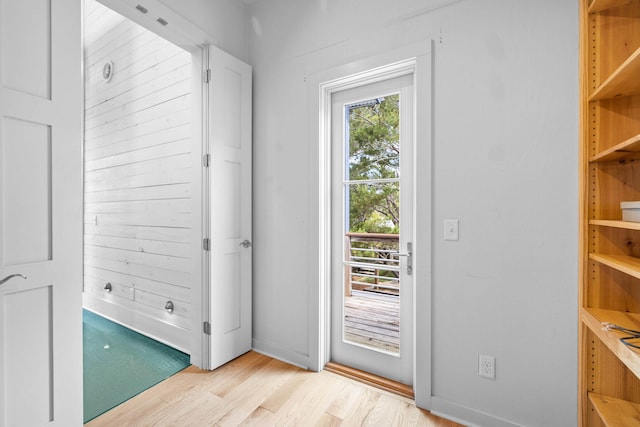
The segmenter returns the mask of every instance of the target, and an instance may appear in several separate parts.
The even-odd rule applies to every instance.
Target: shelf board
[[[630,257],[632,256],[596,254],[598,253],[590,253],[589,258],[593,260],[629,275],[636,278],[640,279],[640,258]]]
[[[608,331],[603,328],[602,324],[606,322],[615,324],[624,327],[636,330],[640,330],[640,314],[611,310],[591,308],[581,308],[581,318],[584,325],[588,327],[613,354],[638,378],[640,378],[640,353],[633,350],[618,340],[626,334],[616,331]]]
[[[640,47],[632,55],[609,76],[591,95],[590,100],[593,101],[640,94],[640,79],[637,78],[640,73]]]
[[[623,221],[617,220],[590,220],[589,225],[603,226],[608,227],[624,229],[631,230],[636,230],[640,231],[640,223],[636,222]]]
[[[639,134],[620,143],[591,157],[590,162],[601,162],[625,160],[635,160],[640,158],[640,134]]]
[[[614,7],[625,4],[630,2],[630,0],[593,0],[588,9],[588,13],[593,13],[608,9]]]
[[[589,398],[600,418],[606,427],[634,427],[638,426],[638,420],[640,420],[640,404],[610,397],[594,393],[588,393]]]

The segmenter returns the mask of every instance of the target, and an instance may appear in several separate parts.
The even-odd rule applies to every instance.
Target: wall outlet
[[[129,287],[129,296],[130,300],[135,300],[135,288],[131,287],[130,289]]]
[[[495,379],[495,357],[481,354],[479,354],[478,364],[479,368],[479,376],[491,379]]]

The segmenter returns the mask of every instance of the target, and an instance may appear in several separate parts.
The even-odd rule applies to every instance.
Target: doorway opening
[[[311,78],[311,84],[319,88],[310,99],[311,117],[319,119],[314,134],[318,142],[317,182],[318,186],[317,212],[318,242],[317,269],[310,269],[310,281],[318,276],[318,292],[313,294],[312,307],[318,307],[318,311],[310,313],[310,335],[313,346],[312,368],[334,370],[336,339],[365,354],[354,363],[337,361],[342,373],[356,372],[353,376],[364,381],[373,376],[381,380],[375,384],[382,387],[385,378],[393,380],[393,387],[398,386],[413,396],[418,406],[429,409],[431,396],[431,321],[431,171],[432,69],[431,42],[421,43],[382,53],[318,73]],[[350,344],[342,332],[343,315],[339,311],[345,297],[345,286],[349,263],[345,242],[347,230],[346,210],[337,208],[346,201],[341,195],[346,184],[344,179],[348,162],[336,162],[337,151],[347,159],[349,153],[335,141],[345,140],[343,128],[335,123],[345,121],[346,113],[345,107],[388,97],[399,93],[400,121],[407,119],[411,122],[399,127],[400,139],[411,140],[411,147],[400,151],[400,162],[409,162],[400,166],[400,180],[406,180],[413,188],[401,186],[400,205],[411,216],[406,222],[400,221],[398,244],[385,249],[389,254],[396,251],[399,265],[400,301],[405,295],[413,300],[406,311],[400,308],[400,315],[409,314],[407,319],[400,319],[400,325],[409,325],[413,331],[399,346],[399,354],[408,356],[413,360],[406,368],[395,369],[396,377],[379,368],[387,368],[387,360],[401,360],[396,351],[372,350],[370,346]],[[365,92],[340,100],[340,96],[359,88]],[[379,281],[390,282],[388,273],[375,275]],[[369,251],[370,258],[378,265],[377,252]],[[382,88],[375,85],[391,82],[391,87]],[[369,287],[376,277],[364,281]],[[401,327],[400,335],[409,329]],[[410,198],[407,202],[403,198],[402,193]],[[407,102],[409,108],[403,107],[403,102]],[[392,237],[381,233],[385,239]]]
[[[191,353],[189,332],[191,328],[192,256],[190,245],[193,226],[193,203],[191,191],[192,118],[196,112],[192,111],[191,54],[94,0],[86,0],[84,10],[85,111],[84,124],[84,307],[185,352]]]
[[[85,215],[85,228],[110,232],[116,229],[122,233],[87,239],[106,260],[104,271],[114,275],[114,282],[102,277],[93,292],[83,292],[83,306],[190,355],[190,363],[201,369],[214,369],[251,349],[251,86],[251,67],[213,45],[214,39],[157,0],[132,3],[115,0],[98,0],[115,19],[127,18],[132,28],[123,30],[118,26],[105,32],[104,40],[116,45],[114,53],[130,60],[133,65],[119,68],[117,61],[98,56],[96,75],[102,85],[125,85],[124,81],[134,81],[122,96],[130,100],[108,110],[104,133],[86,128],[85,137],[95,132],[101,137],[119,136],[122,140],[101,142],[99,149],[116,150],[129,143],[134,144],[123,152],[107,153],[97,150],[98,158],[85,169],[97,176],[84,179],[86,199],[99,204]],[[121,200],[93,200],[106,194],[128,196]],[[107,96],[95,105],[98,109],[121,96]],[[150,53],[143,49],[153,43],[162,46]],[[105,247],[107,241],[126,244],[121,247]],[[125,117],[119,121],[108,116],[124,113]],[[123,55],[124,46],[131,46],[134,51]],[[143,120],[136,123],[134,112],[142,114]],[[156,77],[149,79],[138,78],[147,72]],[[141,86],[151,90],[138,97]],[[126,70],[124,79],[118,80],[119,71]],[[109,188],[113,180],[123,188]],[[138,43],[141,37],[149,37],[150,42]],[[164,56],[164,61],[154,64],[153,60]],[[140,72],[131,72],[137,63]],[[159,132],[153,124],[161,124]],[[125,269],[117,272],[116,265]],[[103,124],[98,120],[95,129]]]
[[[199,330],[203,308],[200,296],[203,291],[201,249],[202,188],[201,81],[193,76],[201,76],[201,48],[188,50],[95,0],[85,0],[83,11],[84,84],[84,272],[83,307],[101,318],[85,312],[83,324],[85,332],[85,422],[176,372],[190,362],[202,366],[203,340]],[[107,380],[97,384],[89,378],[98,370],[115,370],[112,374],[100,373],[108,379],[127,378],[110,388]],[[156,368],[170,365],[168,370]]]

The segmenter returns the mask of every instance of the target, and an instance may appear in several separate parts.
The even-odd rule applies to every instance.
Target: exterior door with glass
[[[413,241],[414,167],[413,142],[414,138],[413,73],[332,93],[331,130],[331,329],[330,352],[332,361],[409,385],[413,384],[413,312],[412,249]]]

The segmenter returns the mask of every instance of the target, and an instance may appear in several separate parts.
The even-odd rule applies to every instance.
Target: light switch
[[[451,241],[459,241],[459,223],[458,219],[444,219],[444,240]]]

